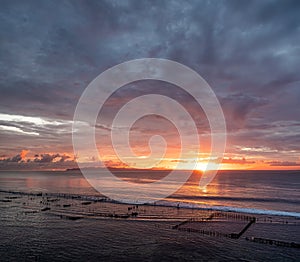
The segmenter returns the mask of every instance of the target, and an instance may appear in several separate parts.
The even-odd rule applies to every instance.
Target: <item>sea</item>
[[[243,171],[236,170],[232,171],[219,171],[217,175],[211,183],[203,191],[199,188],[198,184],[201,174],[192,174],[186,185],[163,201],[158,203],[169,205],[180,204],[180,206],[188,208],[213,208],[219,210],[237,211],[250,213],[288,215],[300,217],[300,171],[295,170],[283,171],[255,171],[251,170]],[[42,192],[59,193],[78,194],[92,196],[102,194],[93,188],[79,170],[70,170],[68,171],[4,171],[0,172],[0,190],[28,192]],[[168,171],[142,171],[120,170],[117,175],[128,181],[129,180],[138,184],[142,181],[152,182],[165,176]],[[101,177],[101,170],[99,173]]]
[[[0,261],[300,261],[300,251],[296,248],[280,247],[249,242],[245,238],[237,240],[212,237],[178,231],[171,229],[175,222],[207,211],[236,212],[249,215],[259,215],[273,223],[257,225],[249,231],[249,237],[264,233],[264,237],[300,242],[300,171],[220,171],[211,183],[203,191],[198,185],[201,174],[195,172],[183,187],[165,199],[156,201],[151,207],[139,208],[139,213],[145,216],[142,220],[131,219],[127,220],[106,218],[102,219],[92,219],[90,215],[83,219],[73,221],[62,219],[63,215],[52,212],[59,202],[51,202],[51,211],[40,212],[45,200],[53,201],[60,196],[70,196],[70,199],[62,200],[66,207],[60,210],[67,210],[69,205],[74,211],[84,208],[71,201],[79,196],[82,201],[100,199],[104,195],[92,187],[79,170],[69,170],[67,171],[0,171]],[[153,182],[167,175],[167,171],[148,171],[134,172],[130,170],[120,170],[115,173],[124,180],[136,183]],[[91,209],[91,205],[84,207],[85,214],[97,213],[97,205],[108,212],[114,208],[113,214],[128,207],[123,205],[119,208],[118,203],[106,204],[99,203]],[[234,224],[225,221],[221,226],[230,229]]]

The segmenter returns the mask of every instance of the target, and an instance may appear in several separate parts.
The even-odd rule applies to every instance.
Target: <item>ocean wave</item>
[[[283,211],[277,210],[270,210],[251,208],[245,208],[230,206],[221,206],[199,204],[180,202],[167,201],[163,200],[164,201],[159,201],[155,204],[157,205],[169,207],[176,207],[192,209],[210,210],[228,212],[234,212],[252,214],[263,215],[284,216],[291,217],[300,218],[300,213],[298,212]]]
[[[300,204],[300,200],[295,199],[275,198],[271,198],[243,197],[220,196],[197,196],[179,195],[172,195],[171,198],[174,199],[194,200],[211,200],[224,201],[243,202],[270,202],[281,203],[296,204]]]

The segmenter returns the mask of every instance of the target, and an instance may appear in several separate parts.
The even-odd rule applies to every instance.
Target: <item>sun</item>
[[[207,163],[203,162],[198,162],[196,165],[195,170],[204,171],[205,171],[207,167]]]
[[[214,170],[216,171],[221,170],[223,169],[222,164],[220,164],[210,161],[206,162],[199,162],[197,163],[195,169],[193,170],[196,170],[204,172]]]

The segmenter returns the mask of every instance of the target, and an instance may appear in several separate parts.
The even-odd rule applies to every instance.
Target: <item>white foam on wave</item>
[[[300,213],[296,212],[285,211],[275,210],[268,210],[252,208],[244,208],[229,206],[220,206],[206,205],[178,202],[160,201],[155,204],[158,205],[163,206],[176,207],[194,209],[211,210],[229,212],[247,213],[250,214],[265,215],[282,216],[295,217],[300,218]]]

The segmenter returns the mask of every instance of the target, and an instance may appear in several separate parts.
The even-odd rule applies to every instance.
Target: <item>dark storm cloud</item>
[[[0,159],[0,163],[12,162],[15,163],[19,162],[23,159],[22,158],[20,154],[17,154],[17,155],[10,158],[6,158]]]
[[[34,158],[33,162],[40,163],[47,163],[54,162],[55,159],[58,159],[59,162],[63,162],[71,157],[67,155],[63,155],[56,153],[58,154],[41,154],[41,155]]]
[[[146,57],[168,58],[182,63],[194,69],[208,81],[221,101],[229,129],[229,151],[236,145],[255,147],[262,144],[266,147],[282,150],[295,150],[294,154],[299,156],[299,149],[295,143],[299,144],[300,102],[299,74],[300,62],[299,56],[300,50],[300,1],[106,1],[1,1],[0,20],[0,113],[33,116],[47,117],[51,119],[71,120],[78,100],[86,85],[101,72],[111,66],[130,59]],[[18,133],[18,143],[15,142],[15,135],[9,135],[7,129],[0,130],[1,148],[5,154],[12,152],[14,148],[23,148],[22,144],[31,145],[40,153],[44,144],[49,148],[57,147],[63,150],[62,142],[71,151],[70,124],[60,128],[68,131],[61,133],[58,138],[53,135],[57,130],[57,126],[53,125],[38,126],[28,123],[0,121],[3,125],[19,128],[26,132],[36,132],[40,136],[33,138],[25,134]],[[134,96],[135,87],[127,89],[113,101],[117,105],[123,99]],[[278,122],[287,124],[277,133],[271,131]],[[192,108],[189,98],[184,99],[180,94],[176,96]],[[97,127],[110,129],[109,125],[100,125]],[[168,87],[162,91],[168,93]],[[290,122],[295,124],[292,128]]]
[[[41,154],[36,154],[33,159],[27,158],[29,159],[24,159],[28,152],[27,150],[22,150],[22,152],[10,158],[0,158],[0,170],[7,170],[22,169],[27,170],[46,169],[50,169],[57,168],[64,169],[77,167],[74,159],[68,155],[56,153],[57,154],[47,154],[49,153]]]
[[[57,154],[52,154],[54,155],[47,154],[43,154],[39,157],[41,158],[36,158],[35,157],[34,162],[43,163],[47,163],[54,162],[52,161],[60,156],[61,155]]]

